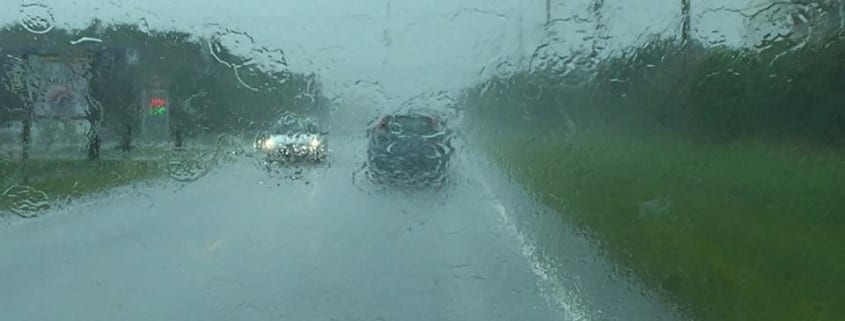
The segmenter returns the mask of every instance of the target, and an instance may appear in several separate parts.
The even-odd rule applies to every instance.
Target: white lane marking
[[[522,249],[522,254],[528,262],[533,273],[545,284],[541,284],[541,289],[546,298],[563,311],[566,319],[576,321],[590,321],[591,319],[585,307],[578,303],[579,301],[572,292],[568,290],[554,272],[554,268],[545,263],[540,259],[537,247],[533,244],[520,232],[515,223],[511,220],[507,210],[503,203],[498,199],[490,186],[483,177],[482,175],[477,175],[478,180],[494,204],[492,205],[504,223],[520,245]]]

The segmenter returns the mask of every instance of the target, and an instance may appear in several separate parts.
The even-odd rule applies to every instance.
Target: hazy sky
[[[109,21],[146,23],[153,28],[177,28],[207,34],[217,31],[222,26],[249,33],[259,44],[283,49],[287,55],[290,67],[295,70],[318,71],[329,90],[340,93],[357,83],[369,84],[368,90],[378,91],[388,97],[402,98],[426,91],[451,90],[465,86],[493,74],[499,65],[515,66],[520,57],[527,57],[536,47],[547,39],[543,30],[545,0],[237,0],[123,0],[8,0],[0,5],[0,20],[7,22],[20,20],[19,5],[39,3],[49,6],[58,25],[77,25],[94,17]],[[606,0],[605,19],[610,48],[636,41],[642,35],[660,32],[676,32],[679,20],[680,0]],[[559,37],[553,48],[563,51],[586,46],[595,24],[588,10],[591,0],[553,0],[552,16],[560,21],[553,26]],[[746,0],[693,0],[697,35],[737,43],[743,33],[741,16],[724,11],[709,13],[711,9],[725,6],[736,8]]]

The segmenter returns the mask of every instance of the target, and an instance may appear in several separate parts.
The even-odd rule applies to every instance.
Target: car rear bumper
[[[385,159],[376,157],[368,159],[368,172],[371,179],[377,183],[403,187],[436,185],[442,183],[445,179],[448,173],[448,158],[428,159],[411,159],[413,158],[399,159],[395,158]]]

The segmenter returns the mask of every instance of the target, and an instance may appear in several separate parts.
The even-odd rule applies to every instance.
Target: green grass
[[[83,160],[30,160],[24,168],[20,162],[0,161],[0,192],[13,184],[26,185],[46,193],[51,201],[73,199],[105,190],[162,175],[162,171],[157,161],[120,160],[105,160],[94,162]],[[5,197],[0,197],[0,209],[8,209],[11,205],[11,200]],[[27,183],[25,177],[29,177]]]
[[[512,135],[501,140],[492,150],[497,159],[546,204],[552,207],[600,241],[607,254],[618,263],[629,268],[654,288],[663,291],[702,320],[726,321],[735,320],[845,320],[845,305],[840,304],[845,295],[845,202],[845,158],[841,153],[803,150],[793,147],[745,141],[728,144],[690,144],[680,139],[656,138],[635,139],[621,134],[581,134],[571,140],[559,135],[546,133],[540,141]]]
[[[530,70],[493,78],[466,90],[461,100],[472,130],[480,133],[478,143],[491,142],[490,152],[544,203],[552,207],[594,237],[612,259],[647,282],[652,287],[663,291],[702,320],[845,320],[845,272],[845,137],[845,33],[840,29],[803,39],[776,40],[759,50],[713,46],[693,42],[685,49],[677,39],[657,37],[600,61],[585,79],[578,71],[564,75],[552,70]],[[580,133],[572,139],[564,138],[565,134]]]

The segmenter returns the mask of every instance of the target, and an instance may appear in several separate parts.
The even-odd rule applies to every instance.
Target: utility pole
[[[551,0],[546,0],[546,21],[545,26],[547,30],[547,32],[551,25]]]
[[[687,83],[689,82],[690,56],[690,45],[691,37],[690,33],[691,27],[691,19],[690,15],[691,7],[691,0],[681,0],[681,13],[682,17],[681,34],[681,55],[682,63],[681,78],[679,82],[683,88],[687,88]],[[688,122],[688,110],[684,102],[687,89],[678,90],[677,117],[680,124]]]
[[[681,13],[682,17],[681,36],[681,41],[682,49],[686,52],[688,48],[690,39],[691,21],[690,13],[691,5],[691,0],[681,0],[681,6],[682,4]]]
[[[33,83],[31,67],[32,53],[27,53],[23,55],[22,66],[23,73],[20,75],[21,87],[25,91],[24,106],[23,105],[24,110],[22,122],[22,129],[21,138],[22,150],[21,157],[24,168],[23,172],[25,182],[27,182],[28,178],[26,170],[26,165],[30,156],[29,156],[32,139],[32,123],[34,115],[34,104]]]
[[[591,54],[592,58],[597,58],[598,54],[599,42],[603,39],[604,29],[605,29],[603,15],[604,0],[594,0],[593,5],[591,9],[593,14],[595,26],[593,37],[593,41],[591,50]]]
[[[34,115],[34,99],[31,87],[31,78],[23,79],[24,75],[30,75],[30,64],[31,54],[28,53],[23,56],[22,67],[23,73],[19,75],[20,79],[21,87],[25,92],[25,97],[23,100],[24,115],[22,120],[21,145],[21,162],[22,184],[28,184],[30,182],[28,166],[30,155],[29,155],[32,138],[32,122]]]
[[[29,160],[29,154],[32,132],[31,134],[32,120],[33,116],[31,110],[32,106],[31,103],[27,102],[25,107],[26,109],[22,121],[21,144],[22,145],[21,154],[21,158],[24,163]]]
[[[521,11],[519,18],[519,22],[518,45],[518,69],[523,69],[525,57],[524,38],[523,13]]]

